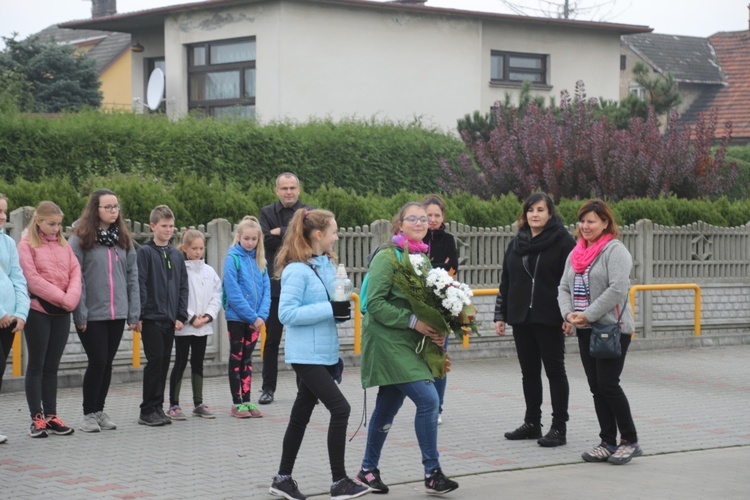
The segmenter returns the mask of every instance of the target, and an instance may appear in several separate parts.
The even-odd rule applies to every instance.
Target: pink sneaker
[[[238,418],[250,418],[251,414],[243,403],[239,405],[232,405],[230,411],[231,416]]]
[[[244,406],[245,408],[248,412],[251,418],[262,418],[263,414],[254,403],[246,403]]]

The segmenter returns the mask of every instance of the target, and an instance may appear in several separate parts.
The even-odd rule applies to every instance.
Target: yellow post
[[[472,290],[474,296],[496,296],[499,292],[499,288],[494,288],[492,289],[478,289]],[[463,338],[462,347],[465,348],[469,348],[469,335],[465,335]]]
[[[687,283],[689,284],[664,284],[642,285],[636,285],[632,286],[629,292],[629,298],[634,320],[635,318],[635,294],[639,291],[677,290],[686,289],[691,289],[695,291],[694,300],[694,336],[701,336],[701,330],[700,318],[701,312],[701,290],[699,285]]]
[[[361,354],[361,345],[362,323],[362,315],[360,309],[360,304],[361,300],[358,294],[353,293],[351,299],[354,304],[354,354]]]
[[[141,334],[133,329],[132,333],[133,333],[132,343],[133,347],[132,360],[132,368],[140,368],[141,364],[140,356]]]
[[[262,360],[263,358],[264,349],[266,338],[266,326],[264,323],[261,327],[260,332],[260,345],[261,343],[260,352],[260,356]]]
[[[12,369],[12,376],[17,377],[21,376],[21,363],[22,359],[21,357],[22,345],[21,332],[19,331],[14,333],[14,339],[12,345],[13,356],[12,361],[13,364]]]

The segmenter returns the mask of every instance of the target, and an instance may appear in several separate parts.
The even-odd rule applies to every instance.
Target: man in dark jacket
[[[261,208],[260,223],[263,234],[269,276],[271,277],[271,300],[270,313],[266,322],[266,338],[263,350],[263,378],[262,393],[259,399],[259,404],[269,404],[273,402],[277,383],[278,361],[278,355],[283,326],[278,319],[278,312],[280,292],[280,280],[274,278],[274,262],[276,255],[282,244],[288,224],[296,211],[300,209],[312,210],[314,207],[299,202],[300,188],[298,177],[292,173],[286,172],[277,177],[275,191],[280,200]]]

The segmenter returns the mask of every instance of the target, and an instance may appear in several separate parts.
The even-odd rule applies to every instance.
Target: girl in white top
[[[179,398],[181,383],[190,352],[191,377],[194,407],[192,415],[205,418],[214,418],[214,415],[203,402],[203,364],[207,343],[207,336],[213,334],[212,322],[216,319],[221,307],[222,293],[222,282],[215,270],[204,262],[205,240],[203,233],[194,229],[188,229],[183,235],[179,249],[184,253],[189,283],[188,320],[183,329],[175,332],[175,361],[170,379],[170,407],[167,415],[174,420],[183,420],[187,418],[179,406]]]

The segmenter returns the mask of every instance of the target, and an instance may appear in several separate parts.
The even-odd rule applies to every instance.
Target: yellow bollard
[[[133,332],[132,344],[133,348],[132,359],[132,368],[140,368],[141,364],[140,353],[141,338],[141,334],[133,329],[132,334]]]
[[[21,332],[15,332],[13,341],[12,346],[13,355],[12,362],[12,376],[17,377],[21,376],[21,363],[22,359],[21,357],[22,345]]]

